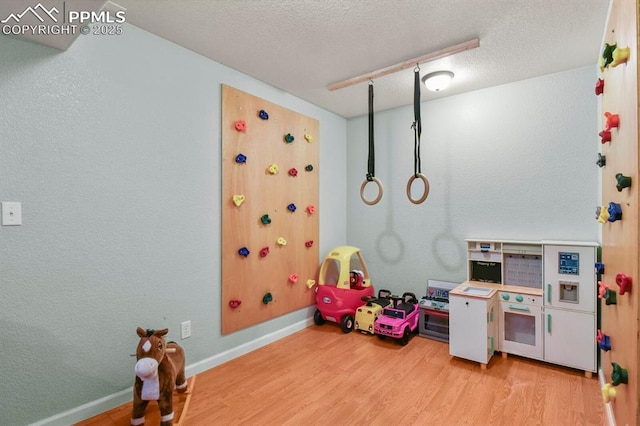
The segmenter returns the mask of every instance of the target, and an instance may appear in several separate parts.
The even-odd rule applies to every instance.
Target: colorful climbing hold
[[[289,168],[288,174],[293,177],[296,177],[298,173],[298,172],[296,168],[291,168],[290,170]]]
[[[231,299],[229,302],[229,306],[233,309],[235,309],[240,306],[241,302],[240,300],[236,299]]]
[[[248,247],[243,247],[239,249],[238,252],[240,256],[247,257],[250,253],[250,251],[246,248]]]
[[[305,134],[304,137],[307,142],[310,143],[313,141],[313,136],[310,134]]]
[[[295,212],[297,208],[296,207],[294,203],[292,203],[288,205],[287,208],[290,212]]]
[[[306,210],[307,213],[310,214],[310,215],[315,213],[315,206],[313,205],[308,205],[305,210]]]
[[[627,369],[622,368],[618,363],[612,362],[612,367],[613,367],[611,375],[612,381],[612,386],[616,386],[620,384],[628,384],[628,373]]]
[[[243,120],[239,120],[235,122],[235,129],[240,132],[241,132],[245,131],[247,126],[245,121]]]
[[[272,163],[268,168],[269,173],[273,174],[277,174],[279,171],[279,167],[276,163]]]
[[[608,209],[604,206],[597,206],[596,209],[596,218],[600,223],[604,223],[608,222],[609,216]]]
[[[258,114],[259,118],[263,119],[264,120],[268,120],[269,118],[269,117],[268,113],[264,110],[260,110]]]
[[[608,208],[609,217],[608,220],[610,222],[614,222],[622,219],[622,212],[621,205],[619,204],[614,202],[610,202]]]
[[[616,276],[616,283],[619,287],[621,296],[631,290],[632,281],[631,277],[626,275],[622,273],[618,273]]]
[[[288,279],[289,279],[289,282],[293,283],[297,283],[298,279],[298,274],[296,273],[294,273],[290,275]]]
[[[599,348],[605,352],[610,350],[611,349],[610,338],[608,335],[604,334],[601,330],[597,330],[597,335],[596,339],[598,343]]]
[[[606,119],[605,122],[605,131],[609,131],[613,128],[618,128],[620,123],[618,114],[614,114],[609,112],[605,112],[604,114]]]
[[[615,176],[617,183],[616,187],[618,191],[619,192],[620,192],[625,188],[626,188],[630,187],[632,182],[632,178],[628,176],[626,176],[621,173],[617,173]]]
[[[597,165],[601,168],[605,166],[606,164],[606,156],[601,154],[602,153],[598,153],[598,159],[596,162]]]
[[[267,304],[273,301],[273,297],[271,293],[269,292],[265,294],[262,299],[263,304]]]
[[[238,154],[235,159],[236,163],[246,163],[247,158],[246,156],[242,154]]]
[[[602,71],[610,65],[613,60],[613,53],[615,50],[617,46],[617,44],[613,44],[611,45],[607,43],[605,43],[605,47],[603,50],[600,63],[600,70]]]
[[[598,78],[598,79],[595,86],[595,93],[596,95],[600,95],[603,93],[604,89],[605,82],[604,81],[602,78]]]
[[[310,164],[306,166],[305,169],[308,172],[313,171],[313,166]]]
[[[601,138],[601,143],[604,144],[607,142],[611,142],[611,132],[606,130],[604,130],[600,132],[599,135]]]
[[[305,242],[305,246],[308,248],[311,248],[313,246],[314,242],[313,240],[309,240]]]
[[[306,283],[306,284],[308,288],[312,288],[316,283],[317,282],[313,279],[308,279]]]
[[[599,285],[598,294],[598,298],[605,300],[605,305],[616,305],[617,301],[616,292],[612,289],[611,289],[609,285],[601,281],[598,281],[598,287]]]
[[[606,384],[601,387],[602,399],[603,397],[603,403],[607,404],[613,401],[615,401],[617,394],[617,392],[615,388],[612,384],[613,383],[604,383]]]
[[[289,133],[287,133],[284,137],[284,141],[287,143],[291,143],[296,139]]]
[[[238,207],[245,201],[245,195],[239,194],[235,194],[237,195],[233,195],[232,199],[233,199],[234,204]]]
[[[268,214],[264,214],[260,219],[263,224],[266,225],[267,225],[271,224],[272,221]]]
[[[270,250],[268,246],[266,246],[262,248],[259,253],[260,257],[266,257],[269,253]]]
[[[612,55],[612,59],[611,66],[614,67],[627,62],[629,58],[630,54],[630,48],[628,47],[623,48],[619,47],[618,47],[613,51]]]
[[[286,246],[287,242],[285,238],[281,237],[279,237],[276,242],[277,242],[278,245],[282,246]]]

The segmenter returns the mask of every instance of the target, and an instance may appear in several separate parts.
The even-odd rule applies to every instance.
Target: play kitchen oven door
[[[449,311],[440,311],[420,306],[419,330],[419,334],[424,337],[444,342],[449,342]]]
[[[538,359],[543,359],[542,332],[542,297],[534,296],[524,294],[505,292],[499,292],[499,298],[501,305],[501,317],[499,335],[500,339],[499,344],[502,352]]]

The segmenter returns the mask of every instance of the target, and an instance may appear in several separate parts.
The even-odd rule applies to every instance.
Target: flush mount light
[[[422,77],[422,81],[425,85],[428,90],[436,92],[446,89],[449,85],[454,76],[454,73],[449,71],[437,71],[427,74]]]

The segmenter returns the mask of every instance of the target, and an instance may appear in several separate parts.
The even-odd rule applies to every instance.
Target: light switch
[[[7,226],[18,225],[22,225],[21,202],[2,202],[2,225]]]

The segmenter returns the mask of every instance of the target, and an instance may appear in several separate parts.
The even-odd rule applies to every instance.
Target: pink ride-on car
[[[417,330],[419,317],[419,303],[414,293],[409,292],[405,292],[402,297],[392,296],[393,304],[383,309],[382,314],[374,324],[374,332],[380,339],[384,339],[388,336],[399,340],[403,346],[407,344],[411,334]]]
[[[372,297],[374,292],[365,263],[358,248],[350,246],[340,246],[330,251],[323,262],[320,269],[318,284],[316,288],[316,299],[317,309],[314,315],[314,321],[316,325],[321,325],[328,321],[339,323],[344,334],[353,331],[355,310],[364,304],[362,297]]]

